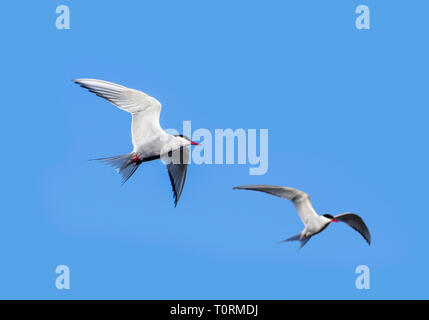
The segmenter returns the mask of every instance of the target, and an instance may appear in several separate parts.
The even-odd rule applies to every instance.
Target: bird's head
[[[191,141],[189,137],[182,135],[175,135],[175,137],[182,140],[181,142],[182,142],[184,146],[191,145],[198,145],[200,144],[192,141]]]
[[[335,219],[332,215],[328,214],[324,214],[323,216],[328,219],[330,219],[331,222],[337,222],[339,221]]]

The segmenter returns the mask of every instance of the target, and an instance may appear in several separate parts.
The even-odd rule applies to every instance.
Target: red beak
[[[201,144],[191,141],[191,145],[199,145]]]
[[[331,219],[331,222],[336,222],[337,223],[339,221],[335,219]]]

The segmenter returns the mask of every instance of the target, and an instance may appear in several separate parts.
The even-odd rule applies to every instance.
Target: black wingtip
[[[369,230],[368,233],[368,237],[361,233],[361,234],[367,243],[369,247],[371,244],[371,235],[369,234]],[[356,231],[358,231],[360,233],[357,229]]]

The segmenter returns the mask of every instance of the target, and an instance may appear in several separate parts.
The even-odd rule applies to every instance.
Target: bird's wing
[[[371,236],[368,228],[361,217],[355,214],[351,213],[344,213],[333,217],[337,220],[343,222],[347,224],[361,234],[363,237],[367,242],[369,245],[371,242]]]
[[[309,220],[314,218],[318,215],[313,208],[309,195],[302,191],[293,188],[285,187],[274,186],[264,185],[248,185],[244,186],[239,186],[232,189],[252,190],[264,192],[282,198],[292,201],[297,211],[300,218],[305,225],[307,225]]]
[[[167,169],[174,194],[174,201],[176,207],[179,200],[183,190],[186,178],[187,173],[187,169],[189,161],[189,150],[187,147],[183,147],[172,152],[171,156],[170,161],[167,165]]]
[[[149,137],[159,134],[162,130],[159,123],[159,119],[161,110],[161,105],[159,101],[152,97],[140,91],[102,80],[90,79],[75,79],[74,82],[94,93],[98,96],[103,98],[110,102],[119,108],[132,114],[132,140],[134,147],[141,145],[143,141]]]

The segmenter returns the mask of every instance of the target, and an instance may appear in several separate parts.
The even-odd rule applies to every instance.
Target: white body
[[[317,214],[313,208],[309,195],[306,193],[297,189],[286,187],[263,185],[249,185],[236,187],[233,189],[238,189],[259,191],[267,193],[292,201],[297,211],[300,218],[304,225],[304,229],[297,235],[284,241],[291,241],[296,240],[301,241],[301,248],[309,241],[311,237],[321,232],[332,222],[344,222],[360,233],[370,245],[371,239],[370,233],[362,218],[355,214],[351,213],[345,213],[335,216],[327,215],[321,216]]]
[[[143,92],[106,81],[94,79],[77,79],[73,81],[98,96],[107,100],[122,110],[129,112],[132,116],[131,133],[132,137],[133,151],[125,155],[107,158],[97,159],[105,162],[116,169],[123,177],[123,183],[129,179],[141,163],[161,158],[167,166],[170,179],[174,192],[176,205],[181,195],[186,177],[187,169],[187,165],[189,161],[189,151],[186,147],[194,143],[180,136],[174,136],[166,133],[161,127],[159,121],[161,109],[161,105],[159,101]]]
[[[132,133],[133,152],[140,154],[143,158],[161,155],[169,151],[173,151],[185,146],[190,145],[190,141],[180,137],[167,134],[161,127],[159,121],[161,109],[161,105],[159,101],[143,92],[106,81],[94,79],[77,79],[73,81],[90,91],[107,100],[119,108],[132,114],[131,135]]]

